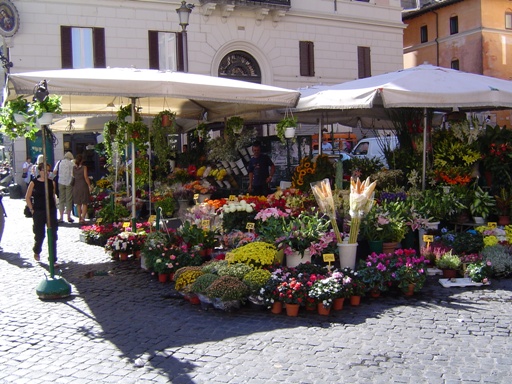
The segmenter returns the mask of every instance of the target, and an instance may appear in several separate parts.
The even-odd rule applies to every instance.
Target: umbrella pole
[[[60,277],[56,278],[54,274],[55,266],[55,260],[54,237],[52,227],[50,209],[50,197],[48,193],[48,184],[49,184],[47,168],[46,137],[46,125],[41,125],[42,135],[42,146],[44,171],[45,205],[48,249],[49,257],[49,265],[50,279],[47,278],[41,282],[36,289],[36,293],[40,299],[58,299],[66,297],[71,294],[71,286],[66,280]]]
[[[423,148],[422,169],[422,191],[424,191],[426,187],[426,163],[427,141],[427,129],[428,119],[427,108],[424,108],[424,121],[423,142]]]
[[[135,151],[135,145],[132,140],[131,147],[131,155],[132,159],[131,164],[132,180],[131,178],[132,200],[132,224],[131,222],[133,232],[136,232],[136,203],[135,172],[135,158],[136,160]],[[135,123],[136,116],[135,115],[135,106],[136,98],[132,96],[131,101],[131,109],[132,123]]]

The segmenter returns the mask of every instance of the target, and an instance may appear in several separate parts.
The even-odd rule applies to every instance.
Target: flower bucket
[[[374,252],[378,254],[382,253],[383,249],[383,241],[381,240],[372,240],[368,242],[369,244],[369,246],[370,252]]]
[[[311,262],[311,256],[309,250],[304,251],[304,256],[302,256],[300,252],[294,252],[290,255],[286,255],[286,266],[289,267],[295,267],[298,265],[302,263]]]
[[[355,271],[356,263],[356,258],[358,243],[337,243],[340,262],[340,266],[343,270],[343,268],[348,267]]]

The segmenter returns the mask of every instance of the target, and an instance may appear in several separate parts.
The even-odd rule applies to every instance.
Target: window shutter
[[[105,32],[104,28],[93,28],[93,51],[94,68],[106,68],[106,62],[105,39]]]
[[[177,39],[176,50],[177,48],[176,56],[177,60],[176,61],[177,67],[177,71],[183,72],[185,70],[184,65],[185,67],[183,51],[184,53],[184,46],[183,42],[184,36],[183,32],[179,32],[175,35],[177,35]]]
[[[314,66],[314,43],[309,41],[300,41],[299,44],[300,76],[308,76],[310,77],[315,75]]]
[[[159,60],[158,37],[158,31],[148,31],[149,63],[149,68],[152,69],[160,69],[159,66]]]
[[[370,77],[371,75],[371,56],[370,47],[359,47],[357,48],[358,60],[358,78],[363,78]]]
[[[72,55],[72,46],[71,27],[61,26],[61,65],[63,69],[69,69],[73,68]]]

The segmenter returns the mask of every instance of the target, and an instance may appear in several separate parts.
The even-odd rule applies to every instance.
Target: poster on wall
[[[19,15],[17,9],[14,5],[10,0],[0,0],[0,34],[4,37],[11,37],[15,35],[18,30],[20,22]]]

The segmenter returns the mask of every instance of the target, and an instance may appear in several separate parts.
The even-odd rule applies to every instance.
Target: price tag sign
[[[489,228],[493,229],[497,228],[497,222],[488,222],[487,225]]]
[[[131,223],[129,222],[123,222],[123,228],[126,228],[131,226]]]
[[[433,235],[424,235],[423,237],[423,241],[427,243],[433,242]]]
[[[246,226],[246,229],[249,231],[253,231],[255,227],[255,224],[250,222],[248,222]]]
[[[197,193],[193,195],[193,199],[196,200],[200,199],[199,198],[199,194]]]
[[[137,231],[138,234],[142,234],[142,235],[146,233],[145,229],[141,228],[140,227]]]
[[[101,224],[103,220],[102,218],[98,218],[97,220],[96,218],[96,224]]]
[[[229,195],[229,201],[236,201],[236,196],[234,195]]]
[[[235,257],[234,253],[230,252],[227,252],[225,255],[225,260],[226,260],[231,263],[232,262],[234,261],[234,255]]]
[[[153,224],[156,220],[156,215],[150,215],[148,219],[148,223]]]
[[[333,253],[325,253],[327,254],[323,254],[323,261],[328,263],[328,268],[330,271],[331,267],[331,262],[333,262],[335,261],[335,257]]]
[[[201,221],[201,226],[203,230],[209,230],[210,226],[210,220],[206,219],[205,219]]]

